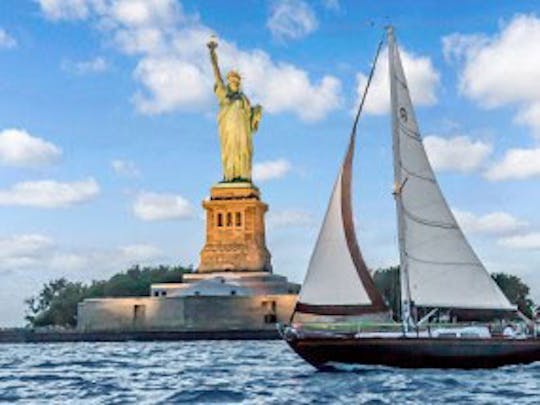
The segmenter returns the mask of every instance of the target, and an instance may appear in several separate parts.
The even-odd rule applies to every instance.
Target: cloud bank
[[[491,36],[480,34],[467,34],[455,33],[443,38],[443,49],[447,60],[459,64],[461,68],[459,80],[461,93],[472,100],[476,101],[482,108],[491,109],[511,105],[517,107],[518,111],[515,117],[516,122],[526,125],[533,129],[536,136],[540,136],[540,54],[536,46],[540,40],[540,19],[533,15],[517,15],[506,24],[502,25],[500,31]]]
[[[186,15],[180,3],[173,0],[38,0],[44,15],[51,20],[84,20],[90,22],[111,43],[121,52],[139,58],[132,76],[140,86],[132,99],[138,111],[145,114],[160,114],[175,111],[206,111],[213,107],[213,78],[206,45],[213,30],[202,23],[197,16]],[[270,114],[291,113],[306,121],[318,121],[341,105],[341,82],[333,75],[325,75],[313,81],[306,71],[287,62],[275,61],[265,52],[259,49],[247,50],[240,49],[232,42],[222,39],[218,51],[224,71],[233,67],[243,74],[246,93],[256,102],[261,103]]]

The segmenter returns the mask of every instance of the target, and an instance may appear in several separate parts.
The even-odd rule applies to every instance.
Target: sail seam
[[[406,82],[401,80],[394,72],[393,76],[396,81],[400,84],[401,84],[404,89],[408,91],[408,86]]]
[[[447,229],[458,229],[457,225],[453,223],[448,223],[442,222],[432,221],[416,216],[412,214],[404,207],[403,206],[403,210],[406,216],[413,221],[424,225],[438,228]]]
[[[399,123],[400,129],[410,138],[421,143],[422,143],[422,141],[421,134],[418,132],[410,129],[403,124],[401,123]]]
[[[428,176],[423,176],[412,171],[403,166],[401,166],[401,169],[409,176],[410,176],[427,181],[437,184],[434,178],[426,177]]]

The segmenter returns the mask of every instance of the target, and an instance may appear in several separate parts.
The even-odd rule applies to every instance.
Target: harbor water
[[[0,344],[0,403],[128,404],[220,403],[271,404],[534,404],[540,403],[540,363],[524,366],[514,366],[493,370],[462,371],[458,370],[408,370],[380,367],[360,367],[352,371],[319,372],[301,360],[282,341],[199,341],[193,342],[64,343],[58,344]]]

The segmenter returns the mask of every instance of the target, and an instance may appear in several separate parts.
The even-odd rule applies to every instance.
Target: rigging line
[[[428,264],[446,266],[469,266],[482,267],[484,266],[480,263],[472,262],[443,262],[420,259],[410,255],[408,252],[405,252],[405,256],[406,255],[408,259],[421,263]]]
[[[383,45],[386,34],[384,31],[382,37],[379,42],[373,62],[371,68],[366,85],[363,92],[361,101],[358,108],[353,125],[351,135],[351,142],[353,141],[356,135],[357,127],[361,113],[363,109],[367,96],[369,88],[373,78],[376,67],[377,62]]]

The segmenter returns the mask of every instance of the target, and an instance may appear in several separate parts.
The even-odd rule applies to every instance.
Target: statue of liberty
[[[252,138],[257,129],[262,116],[262,107],[258,105],[252,108],[249,100],[241,90],[241,78],[238,72],[231,70],[227,75],[227,86],[223,80],[219,67],[216,52],[217,42],[212,38],[207,45],[210,51],[210,56],[215,78],[215,85],[214,90],[219,102],[218,125],[221,148],[221,156],[224,182],[245,181],[251,182],[252,174],[253,143]]]

